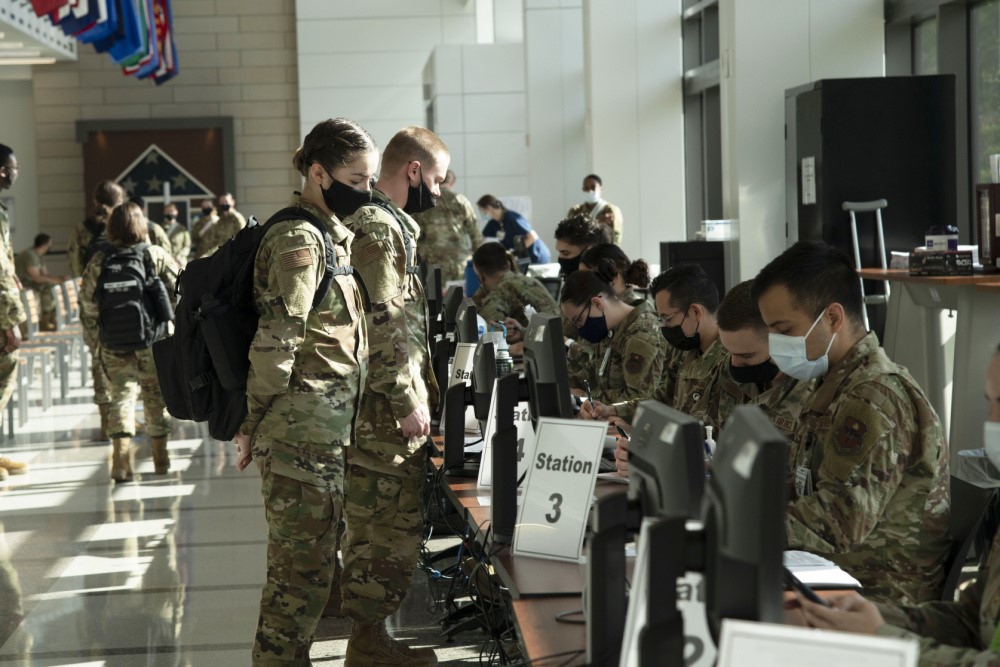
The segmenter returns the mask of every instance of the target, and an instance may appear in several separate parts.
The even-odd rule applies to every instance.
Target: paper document
[[[784,552],[784,565],[791,571],[805,584],[817,588],[862,588],[860,582],[854,577],[831,561],[818,555],[802,551],[790,550]]]
[[[485,444],[481,436],[466,436],[464,441],[465,443],[464,451],[468,454],[473,453],[478,453],[483,451]]]

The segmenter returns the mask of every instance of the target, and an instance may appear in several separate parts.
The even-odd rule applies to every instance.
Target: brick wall
[[[291,190],[298,187],[301,179],[290,167],[291,154],[299,144],[299,122],[295,8],[294,0],[172,0],[180,74],[162,87],[128,77],[104,54],[96,54],[89,45],[80,45],[78,62],[34,67],[33,78],[36,131],[39,229],[52,235],[56,247],[64,247],[74,226],[84,217],[89,193],[84,192],[82,146],[75,141],[76,120],[172,118],[200,116],[230,116],[234,118],[237,207],[263,218],[284,204]]]

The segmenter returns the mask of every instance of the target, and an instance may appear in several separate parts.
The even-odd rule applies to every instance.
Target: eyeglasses
[[[672,314],[668,315],[663,314],[659,315],[661,327],[670,327],[675,325],[670,324],[677,316],[682,314],[682,312],[684,316],[679,324],[682,324],[686,318],[686,312],[683,311],[676,311]]]
[[[592,303],[588,303],[586,309],[580,311],[580,313],[571,320],[573,325],[578,329],[581,328],[586,321],[589,317],[591,312]]]

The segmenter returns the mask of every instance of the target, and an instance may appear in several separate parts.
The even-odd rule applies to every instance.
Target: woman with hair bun
[[[606,265],[595,271],[578,271],[567,277],[561,293],[562,316],[578,330],[580,341],[572,346],[570,357],[576,361],[570,369],[571,387],[584,390],[589,385],[593,399],[603,403],[646,398],[652,395],[660,378],[666,353],[658,320],[649,310],[626,303],[618,297],[612,284],[617,275]]]
[[[651,281],[650,271],[648,263],[644,259],[630,260],[620,247],[612,243],[599,243],[588,248],[581,256],[580,270],[595,271],[601,270],[608,274],[613,275],[612,286],[617,296],[623,301],[632,305],[649,304],[648,300],[644,295],[637,293],[636,289],[647,290]]]
[[[490,242],[479,247],[473,255],[473,265],[481,285],[478,312],[488,323],[514,320],[523,328],[529,323],[524,307],[531,306],[538,313],[559,314],[558,306],[545,286],[535,278],[519,273],[515,258],[498,243]],[[508,326],[508,342],[515,343],[521,341],[522,331],[516,326]]]

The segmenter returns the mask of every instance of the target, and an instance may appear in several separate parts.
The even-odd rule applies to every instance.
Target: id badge
[[[812,470],[807,466],[801,465],[796,469],[795,478],[795,487],[797,495],[801,498],[812,495],[813,491],[813,487]]]
[[[603,377],[607,368],[612,350],[609,348],[606,352],[604,356],[603,360],[599,369],[599,377]]]

